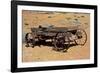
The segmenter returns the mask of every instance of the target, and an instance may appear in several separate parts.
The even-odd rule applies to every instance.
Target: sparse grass
[[[80,17],[84,17],[86,16],[82,16]]]
[[[69,18],[65,18],[68,20],[71,20],[70,16]]]
[[[78,21],[78,19],[73,19],[76,21]]]
[[[76,15],[73,16],[76,17]]]
[[[86,25],[88,25],[88,23],[83,23]]]
[[[48,16],[48,18],[52,18],[52,16]]]
[[[25,25],[30,25],[27,23],[25,23]]]

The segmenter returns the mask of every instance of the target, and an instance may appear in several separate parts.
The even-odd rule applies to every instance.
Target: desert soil
[[[22,62],[31,62],[46,61],[51,61],[66,60],[72,60],[85,59],[89,59],[90,57],[90,14],[84,13],[73,13],[65,12],[67,13],[63,12],[65,13],[57,12],[47,12],[35,11],[31,11],[23,10],[22,14],[23,20],[23,24],[22,22],[23,28],[23,33],[25,36],[25,33],[30,32],[32,27],[38,27],[40,25],[46,25],[51,24],[55,26],[56,27],[68,27],[79,26],[79,28],[81,28],[85,30],[87,34],[87,41],[84,46],[77,45],[75,46],[70,47],[67,52],[58,52],[53,50],[53,47],[47,46],[43,46],[42,44],[39,48],[39,46],[35,46],[34,48],[30,47],[25,47],[25,43],[23,41],[22,56]],[[24,40],[24,35],[23,38]]]

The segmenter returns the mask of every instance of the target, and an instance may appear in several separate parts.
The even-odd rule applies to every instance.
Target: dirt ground
[[[54,51],[52,46],[43,46],[45,45],[37,46],[33,47],[35,48],[29,47],[25,47],[25,43],[23,41],[22,56],[22,62],[32,62],[36,61],[34,62],[41,61],[50,61],[65,60],[72,60],[85,59],[89,59],[90,57],[90,14],[84,13],[73,13],[65,12],[67,13],[63,12],[49,12],[35,11],[31,11],[23,10],[22,14],[23,20],[23,34],[26,35],[24,34],[31,31],[29,30],[33,27],[39,27],[37,26],[42,25],[44,26],[50,24],[54,25],[56,27],[67,27],[78,26],[86,31],[87,35],[87,41],[84,46],[82,46],[78,45],[69,47],[68,51],[63,53],[63,52]],[[24,40],[24,35],[23,38]]]

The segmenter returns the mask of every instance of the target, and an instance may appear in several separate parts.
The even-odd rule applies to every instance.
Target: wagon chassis
[[[54,29],[50,28],[32,28],[31,31],[33,32],[27,34],[31,34],[32,38],[30,39],[30,37],[29,39],[27,35],[27,38],[26,36],[27,40],[25,39],[26,41],[26,45],[28,48],[28,44],[31,43],[32,45],[32,47],[34,47],[36,42],[37,41],[41,42],[42,41],[46,42],[46,40],[51,40],[52,45],[53,43],[54,49],[55,50],[67,50],[68,49],[68,45],[69,47],[71,43],[74,42],[74,44],[83,46],[86,42],[87,40],[87,35],[85,31],[85,30],[77,28],[65,28],[61,30],[57,28],[52,28]],[[65,47],[66,45],[67,43],[67,48]],[[27,41],[29,40],[31,40],[32,41]]]

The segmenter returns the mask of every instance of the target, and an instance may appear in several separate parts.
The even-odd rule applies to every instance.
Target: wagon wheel
[[[32,41],[31,44],[32,42],[32,47],[34,47],[36,42],[35,39],[36,35],[37,34],[33,32],[32,34],[31,32],[32,36]]]
[[[78,29],[75,35],[77,36],[77,39],[75,40],[76,44],[84,46],[83,45],[86,43],[87,39],[87,35],[85,31],[86,30],[80,29]]]
[[[53,43],[55,48],[57,48],[54,50],[61,50],[65,48],[65,43],[64,45],[65,42],[64,33],[58,33],[54,39]]]

